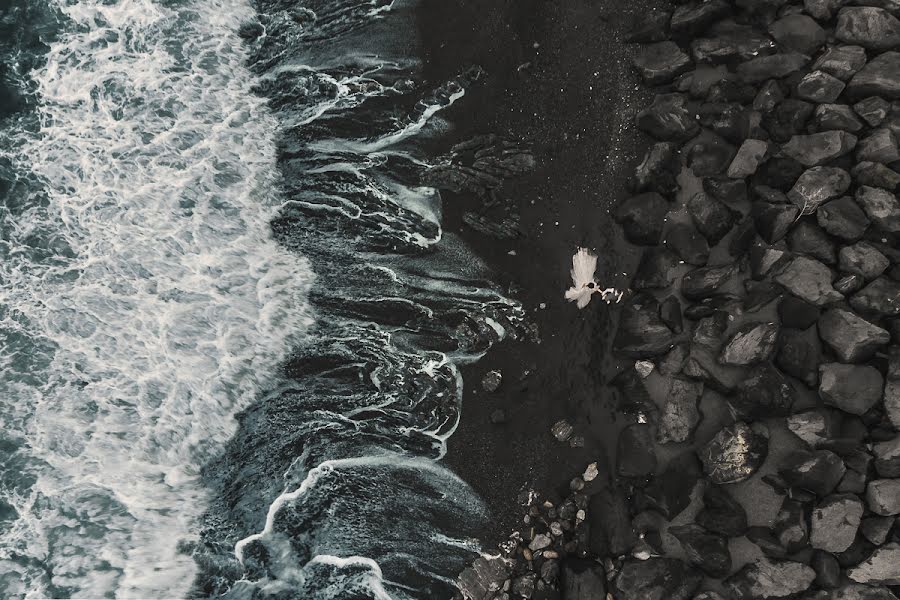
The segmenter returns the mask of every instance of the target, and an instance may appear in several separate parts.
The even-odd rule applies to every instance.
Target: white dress
[[[572,259],[572,265],[571,275],[574,285],[566,291],[565,296],[569,301],[576,301],[578,308],[581,309],[588,305],[593,294],[599,290],[599,286],[594,279],[597,262],[597,256],[587,249],[579,247]]]

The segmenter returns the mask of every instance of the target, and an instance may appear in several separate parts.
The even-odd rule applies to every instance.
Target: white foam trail
[[[195,538],[193,528],[206,503],[197,470],[235,431],[234,413],[257,396],[296,337],[311,323],[305,296],[312,277],[306,262],[276,247],[268,223],[277,208],[274,138],[277,123],[250,90],[255,82],[245,66],[244,46],[233,32],[253,14],[247,0],[204,0],[163,4],[149,0],[53,0],[71,21],[47,54],[46,66],[34,74],[41,102],[41,132],[28,140],[18,161],[44,181],[48,196],[44,204],[25,214],[10,243],[20,246],[0,267],[0,304],[33,341],[52,349],[44,369],[29,386],[5,376],[0,391],[21,414],[3,414],[3,425],[27,439],[38,479],[27,497],[9,497],[21,516],[0,538],[0,545],[44,563],[53,576],[24,574],[25,593],[40,598],[49,583],[77,597],[183,597],[194,575],[194,561],[175,551],[178,540]],[[51,260],[36,258],[27,238],[38,231],[51,231],[57,239],[46,244],[61,251]],[[21,569],[4,554],[0,554],[0,571]]]

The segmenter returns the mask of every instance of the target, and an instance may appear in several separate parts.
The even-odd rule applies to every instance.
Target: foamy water
[[[177,552],[178,542],[190,539],[207,500],[198,480],[198,468],[232,436],[236,425],[232,415],[259,395],[289,348],[311,322],[306,295],[313,276],[303,259],[277,247],[268,226],[277,206],[273,117],[250,90],[256,82],[245,67],[244,47],[234,32],[253,12],[244,0],[209,0],[181,3],[122,0],[113,4],[101,0],[55,1],[68,20],[47,55],[46,67],[34,73],[40,101],[40,133],[23,135],[12,159],[21,173],[30,172],[43,185],[45,196],[35,190],[7,233],[8,255],[0,264],[0,300],[4,370],[0,386],[3,429],[21,448],[16,454],[26,485],[10,486],[0,491],[19,516],[0,535],[0,586],[5,596],[138,597],[181,597],[190,585],[196,567],[191,557]]]

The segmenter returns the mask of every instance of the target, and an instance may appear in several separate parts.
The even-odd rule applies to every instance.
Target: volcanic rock
[[[644,490],[644,499],[649,507],[663,515],[667,520],[672,520],[690,505],[692,492],[701,476],[701,469],[696,455],[692,452],[688,451],[670,460],[661,474],[655,476]]]
[[[731,29],[720,33],[714,37],[694,39],[691,43],[691,50],[694,60],[699,63],[722,64],[739,60],[749,60],[761,54],[769,54],[773,48],[773,42],[766,36],[759,33],[751,27],[741,26],[736,26]]]
[[[887,100],[893,100],[900,99],[900,52],[883,52],[870,61],[857,73],[853,77],[847,87],[847,92],[851,97],[860,99],[872,96],[879,96]]]
[[[817,221],[828,233],[847,240],[854,241],[861,237],[869,226],[870,222],[864,211],[860,207],[852,198],[845,196],[821,205],[817,211]]]
[[[696,3],[685,3],[677,7],[673,13],[670,23],[670,30],[673,36],[692,36],[703,33],[710,25],[730,12],[732,7],[724,0],[711,0],[706,2]]]
[[[900,22],[888,12],[880,8],[872,7],[845,7],[840,10],[834,35],[840,40],[849,44],[857,44],[871,50],[887,50],[900,44]]]
[[[630,242],[641,245],[657,245],[661,239],[666,216],[670,208],[669,203],[657,192],[647,192],[627,199],[619,205],[615,217],[616,222],[622,225],[626,237]]]
[[[900,543],[890,543],[875,550],[866,560],[855,567],[847,571],[848,578],[858,583],[869,585],[882,585],[891,586],[900,585]]]
[[[841,568],[839,563],[834,556],[826,552],[819,550],[815,550],[812,554],[810,562],[810,566],[816,571],[816,577],[815,582],[820,588],[831,589],[836,588],[840,585],[841,573]]]
[[[883,230],[892,233],[900,233],[900,202],[895,194],[883,189],[865,186],[861,186],[856,193],[856,200],[873,224]]]
[[[871,358],[878,349],[889,342],[890,336],[887,331],[863,319],[852,312],[838,308],[827,310],[818,321],[819,333],[822,339],[836,354],[842,362],[862,362]]]
[[[597,561],[568,555],[563,562],[561,577],[561,589],[564,599],[581,600],[589,600],[597,598],[605,598],[607,593],[606,586],[606,574],[602,564]]]
[[[779,348],[776,360],[778,367],[786,373],[804,382],[807,386],[814,388],[818,381],[818,367],[821,362],[822,356],[821,344],[814,328],[809,328],[805,330],[791,329],[782,329],[780,335]],[[761,414],[760,419],[765,417]]]
[[[887,537],[894,525],[896,519],[892,516],[871,516],[862,520],[860,530],[863,536],[871,543],[875,545],[881,545],[886,541]]]
[[[796,562],[782,561],[776,562],[766,558],[759,558],[755,562],[744,566],[739,572],[725,580],[724,585],[734,596],[736,600],[755,600],[787,598],[804,591],[809,588],[815,577],[815,571],[806,565]]]
[[[875,467],[879,476],[885,478],[895,478],[900,477],[900,436],[897,436],[890,440],[879,442],[874,445],[873,450],[875,457]]]
[[[797,254],[803,254],[827,264],[836,264],[835,246],[831,239],[821,227],[809,220],[802,220],[790,232],[788,236],[788,243],[790,250]]]
[[[850,175],[841,168],[819,166],[808,169],[802,174],[788,194],[788,198],[802,210],[801,215],[813,214],[821,204],[841,196],[850,187],[851,181]]]
[[[685,298],[692,300],[698,300],[714,296],[719,288],[731,278],[737,270],[736,264],[714,267],[703,267],[690,271],[683,276],[682,283],[682,293]]]
[[[856,136],[844,131],[826,131],[808,135],[794,135],[788,143],[782,146],[782,152],[788,156],[809,167],[822,165],[848,153],[856,146],[857,140]],[[822,105],[826,106],[838,106],[836,105]]]
[[[820,410],[812,410],[792,415],[785,420],[790,431],[813,449],[822,442],[828,439],[828,424],[825,416]]]
[[[638,478],[643,478],[653,474],[655,470],[657,462],[651,429],[647,424],[631,424],[620,433],[616,458],[617,472],[621,477]]]
[[[677,176],[681,169],[681,161],[677,145],[673,143],[659,142],[650,147],[643,160],[635,170],[635,188],[637,192],[647,190],[667,194],[673,193],[678,189]]]
[[[709,531],[729,537],[736,537],[744,534],[748,528],[747,516],[743,506],[733,498],[723,486],[709,484],[704,491],[703,500],[704,507],[696,516],[695,522]]]
[[[730,572],[732,561],[727,538],[707,531],[694,523],[680,526],[670,527],[668,532],[678,540],[684,550],[689,562],[699,568],[709,576],[719,578],[727,576]]]
[[[636,123],[638,128],[660,141],[682,141],[694,136],[699,132],[699,126],[692,112],[687,107],[687,100],[683,95],[675,93],[657,95],[649,107],[639,112],[636,118]]]
[[[820,366],[820,379],[819,394],[827,405],[833,406],[850,414],[861,415],[865,413],[881,399],[883,384],[883,379],[881,374],[875,367],[859,365],[849,365],[837,363],[827,363]]]
[[[686,263],[695,266],[702,266],[706,264],[709,254],[709,245],[705,237],[700,234],[692,224],[682,223],[677,223],[670,227],[665,236],[665,244],[670,249]]]
[[[866,242],[858,242],[852,245],[843,247],[839,253],[839,267],[841,271],[858,274],[866,280],[874,279],[883,273],[890,265],[888,258],[872,245]]]
[[[710,481],[718,484],[733,483],[747,479],[753,475],[763,463],[768,453],[768,438],[766,433],[754,431],[746,423],[737,422],[720,430],[712,440],[698,451],[705,472]]]
[[[683,562],[675,559],[654,557],[644,561],[631,558],[625,561],[615,582],[616,598],[620,600],[689,600],[702,581],[702,575]]]
[[[779,474],[789,486],[811,491],[822,498],[832,492],[838,484],[846,471],[845,465],[839,456],[829,450],[797,450],[784,459]]]
[[[806,329],[818,321],[820,314],[820,309],[816,306],[799,298],[789,295],[783,299],[779,306],[779,315],[784,326],[789,328],[800,329]]]
[[[796,72],[809,62],[809,58],[802,54],[794,52],[788,52],[754,58],[738,65],[737,73],[742,80],[747,83],[759,83],[772,78],[782,78]]]
[[[872,127],[878,127],[884,120],[888,114],[891,108],[890,103],[877,96],[873,96],[862,100],[853,105],[854,111],[861,117]]]
[[[887,164],[893,163],[900,160],[900,150],[898,150],[898,144],[897,137],[893,131],[886,127],[882,127],[873,131],[859,142],[856,154],[857,161],[862,162],[866,161]]]
[[[876,479],[868,483],[866,490],[866,502],[870,510],[877,515],[886,516],[900,514],[900,479]]]
[[[670,82],[679,75],[690,70],[692,64],[690,59],[674,42],[664,41],[644,47],[634,59],[633,64],[648,85],[658,85]]]
[[[659,289],[670,287],[674,276],[673,271],[677,263],[677,258],[671,251],[664,247],[655,247],[644,250],[632,281],[631,287],[636,290]]]
[[[839,494],[826,497],[814,509],[811,516],[811,531],[810,542],[812,547],[833,553],[846,551],[853,542],[859,528],[864,509],[862,502],[855,495],[845,494]]]
[[[848,45],[846,46],[835,46],[827,49],[813,64],[813,70],[823,71],[841,80],[845,81],[849,79],[865,65],[867,60],[864,47]]]
[[[856,133],[863,129],[864,125],[853,110],[848,106],[844,104],[821,104],[816,107],[814,114],[814,122],[816,127],[820,132],[833,131],[841,131],[845,132]]]
[[[705,237],[710,245],[715,245],[730,231],[734,223],[734,213],[720,201],[704,192],[698,192],[687,202],[687,209],[698,231]]]
[[[671,384],[661,414],[657,434],[657,440],[660,444],[669,443],[678,443],[690,441],[700,420],[700,413],[698,407],[699,401],[703,391],[703,384],[679,378],[674,378]]]
[[[798,83],[796,89],[796,96],[801,99],[816,103],[832,103],[838,98],[846,85],[839,79],[828,74],[823,71],[814,71],[804,76]]]
[[[851,174],[858,185],[881,188],[891,191],[896,191],[900,186],[900,174],[883,164],[869,161],[863,161],[852,168]]]
[[[832,272],[828,267],[817,261],[803,256],[796,256],[774,279],[796,296],[817,306],[822,306],[840,300],[844,297],[831,286]]]
[[[861,290],[850,298],[850,304],[855,310],[864,314],[870,314],[882,317],[895,317],[900,315],[900,283],[893,279],[882,276],[874,280]]]
[[[725,345],[720,356],[720,361],[727,365],[742,366],[759,363],[768,360],[774,353],[779,328],[776,323],[770,323],[761,322],[745,324],[735,333]]]
[[[728,176],[734,178],[744,178],[754,174],[758,168],[765,160],[768,149],[768,143],[762,140],[747,139],[743,142],[727,171]]]

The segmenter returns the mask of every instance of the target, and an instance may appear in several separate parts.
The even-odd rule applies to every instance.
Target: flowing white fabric
[[[590,301],[593,294],[600,288],[594,279],[598,257],[586,248],[579,248],[572,259],[572,265],[571,275],[574,285],[566,291],[565,296],[569,301],[576,301],[578,308],[583,309]]]

